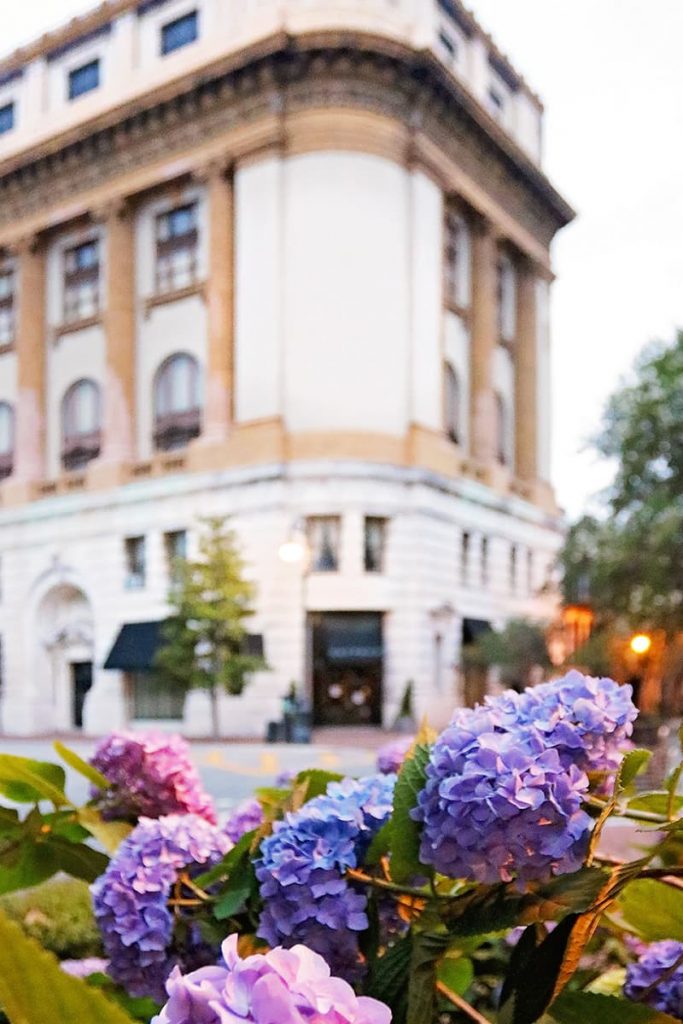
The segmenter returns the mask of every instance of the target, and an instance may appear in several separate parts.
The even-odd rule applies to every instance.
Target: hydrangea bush
[[[350,780],[315,770],[279,780],[279,787],[258,792],[219,822],[181,739],[116,733],[99,746],[90,765],[58,745],[66,763],[90,779],[93,799],[83,808],[69,803],[62,768],[6,756],[0,764],[0,791],[9,801],[0,811],[0,881],[5,891],[20,889],[65,869],[92,883],[93,904],[108,962],[108,998],[118,1000],[116,1023],[126,1019],[167,1024],[432,1024],[441,1019],[519,1024],[666,1024],[683,1019],[683,805],[680,767],[653,793],[640,792],[635,779],[649,756],[630,744],[636,712],[629,687],[574,673],[520,693],[506,692],[473,709],[459,709],[436,740],[428,729],[379,753],[378,775]],[[16,971],[17,944],[0,943],[0,1003],[3,976]],[[69,985],[86,987],[93,964],[65,964]],[[58,1000],[50,1010],[52,1024],[73,1024],[63,1013]],[[616,819],[620,844],[606,842]],[[21,802],[30,806],[26,816],[13,808]],[[34,1023],[23,1010],[18,1020]]]

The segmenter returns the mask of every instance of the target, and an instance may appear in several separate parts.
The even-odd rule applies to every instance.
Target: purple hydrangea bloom
[[[683,1021],[683,963],[672,971],[676,962],[683,958],[683,943],[671,939],[651,944],[635,963],[628,965],[624,993],[630,999],[637,1002],[643,1002],[654,1009],[668,1014]]]
[[[384,774],[388,774],[397,773],[400,769],[408,752],[415,742],[415,736],[409,736],[394,740],[386,744],[379,749],[377,756],[377,770]]]
[[[269,944],[290,947],[300,942],[324,956],[335,973],[348,978],[355,978],[358,962],[358,933],[368,928],[366,895],[354,889],[344,877],[346,869],[356,867],[373,837],[391,814],[395,776],[379,775],[360,780],[348,780],[328,786],[327,793],[312,800],[274,826],[273,834],[264,840],[255,867],[264,904],[258,932]]]
[[[237,843],[244,835],[258,828],[263,824],[264,819],[263,808],[257,799],[250,798],[237,805],[233,810],[224,826],[224,830],[233,843]]]
[[[500,726],[513,728],[520,724],[533,725],[544,737],[548,746],[556,747],[564,764],[575,764],[587,771],[613,771],[619,766],[638,711],[632,700],[632,686],[621,685],[610,679],[585,676],[577,671],[571,671],[565,677],[527,689],[521,695],[510,691],[486,701]]]
[[[111,787],[103,791],[93,786],[92,797],[97,800],[104,818],[108,820],[121,819],[133,821],[142,816],[154,818],[172,814],[195,814],[216,825],[217,819],[214,803],[204,790],[199,774],[191,759],[189,745],[179,736],[153,732],[132,733],[114,732],[100,743],[90,761],[109,781]]]
[[[574,765],[563,766],[557,750],[548,746],[542,734],[533,727],[523,725],[509,732],[500,728],[490,708],[460,709],[434,746],[428,763],[426,783],[412,816],[423,823],[420,859],[444,875],[487,883],[540,880],[555,874],[577,870],[584,858],[592,820],[580,807],[588,786],[587,775]]]
[[[390,1024],[391,1012],[384,1004],[367,997],[358,997],[345,981],[331,976],[330,968],[320,956],[300,944],[288,950],[280,948],[242,959],[237,951],[238,937],[233,935],[222,944],[225,966],[206,967],[183,977],[177,968],[167,982],[168,1002],[151,1024],[227,1024],[241,1022],[245,1024],[376,1024]]]
[[[64,960],[60,962],[61,969],[66,973],[74,977],[85,979],[94,974],[107,974],[109,966],[109,961],[105,959],[96,957],[88,957],[90,958]]]
[[[138,825],[119,847],[104,873],[91,887],[96,918],[110,962],[109,975],[135,996],[149,996],[163,1002],[165,981],[175,964],[198,966],[215,960],[215,950],[205,950],[197,937],[182,949],[174,947],[174,916],[167,903],[182,871],[196,874],[200,866],[212,866],[233,846],[226,835],[198,815],[174,815],[156,819],[142,818]]]

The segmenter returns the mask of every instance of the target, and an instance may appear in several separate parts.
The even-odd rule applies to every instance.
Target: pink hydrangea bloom
[[[285,950],[279,947],[267,953],[241,958],[237,950],[237,936],[233,935],[224,942],[222,947],[225,966],[205,967],[185,976],[176,968],[167,981],[168,1002],[152,1024],[390,1024],[391,1012],[384,1004],[367,997],[357,997],[350,985],[341,979],[331,977],[330,968],[322,957],[301,945]]]

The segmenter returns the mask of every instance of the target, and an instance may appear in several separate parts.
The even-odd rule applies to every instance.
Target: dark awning
[[[469,618],[464,618],[462,624],[462,644],[465,646],[469,644],[474,643],[484,634],[491,631],[491,623],[488,621]]]
[[[162,628],[164,620],[137,623],[128,623],[122,626],[104,664],[104,668],[133,672],[143,672],[152,670],[157,652],[162,644]],[[245,653],[262,658],[264,649],[263,638],[261,634],[248,634],[245,639]]]

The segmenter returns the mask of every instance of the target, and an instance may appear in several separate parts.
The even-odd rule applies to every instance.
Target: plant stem
[[[489,1020],[483,1016],[473,1007],[458,995],[446,986],[443,982],[437,981],[437,990],[455,1006],[477,1024],[492,1024]]]
[[[642,811],[627,808],[618,812],[618,816],[651,823],[656,824],[666,824],[669,820],[666,815],[662,815],[651,812]],[[590,806],[600,810],[602,812],[610,805],[606,802],[594,797],[591,797],[585,802]]]
[[[349,868],[346,872],[347,877],[354,881],[387,891],[409,896],[424,900],[427,896],[423,889],[417,889],[413,887],[401,885],[381,879],[370,876],[359,870]]]

